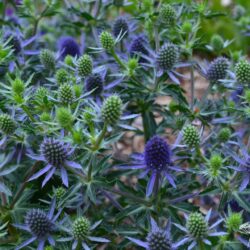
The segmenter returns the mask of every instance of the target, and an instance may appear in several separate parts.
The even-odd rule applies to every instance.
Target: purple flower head
[[[129,31],[129,27],[128,23],[126,19],[122,17],[119,17],[119,18],[115,20],[113,27],[113,33],[115,37],[118,37],[120,35],[128,36]]]
[[[42,184],[43,187],[52,177],[56,171],[60,170],[61,175],[64,186],[68,186],[68,175],[66,169],[67,168],[82,169],[80,165],[75,162],[70,161],[69,159],[73,152],[73,148],[71,150],[69,144],[65,144],[65,143],[53,138],[45,138],[41,146],[41,156],[29,155],[30,157],[39,161],[43,161],[46,162],[46,166],[39,171],[30,178],[29,181],[36,179],[45,174],[46,174],[46,176]]]
[[[86,80],[86,91],[89,92],[93,91],[92,94],[95,95],[100,95],[102,93],[103,89],[103,80],[102,76],[98,73],[97,73],[90,75]]]
[[[181,171],[182,170],[175,166],[174,167],[171,158],[172,153],[170,147],[163,138],[157,136],[153,136],[147,143],[145,147],[144,154],[135,154],[131,156],[134,160],[133,165],[121,166],[121,168],[126,169],[144,169],[143,176],[149,173],[151,173],[148,183],[146,192],[146,196],[150,196],[154,190],[158,191],[158,186],[161,182],[164,177],[166,178],[173,187],[176,187],[173,177],[169,170]]]
[[[6,42],[9,38],[10,39],[9,42],[9,44],[12,48],[14,50],[14,54],[17,55],[21,52],[22,48],[21,41],[19,37],[13,34],[7,34],[5,38]]]
[[[62,37],[59,41],[59,50],[61,53],[62,58],[64,58],[68,55],[75,57],[80,55],[80,48],[76,41],[71,37]]]
[[[55,246],[55,241],[51,235],[56,228],[56,221],[59,216],[61,213],[62,209],[59,209],[57,213],[54,216],[56,202],[54,198],[51,203],[48,213],[40,209],[32,209],[27,212],[25,219],[25,224],[23,225],[15,224],[15,226],[19,229],[24,230],[32,235],[29,239],[23,242],[22,244],[15,248],[17,250],[25,248],[27,249],[27,246],[34,242],[34,241],[38,241],[38,248],[36,248],[40,250],[44,249],[45,242],[48,240],[48,241],[51,246]]]
[[[141,58],[139,58],[139,62],[146,62],[146,60],[142,57],[140,57],[140,54],[144,55],[148,55],[148,49],[147,51],[146,47],[148,43],[148,42],[144,35],[141,35],[137,37],[132,41],[130,48],[130,56],[132,57],[137,55]]]
[[[144,155],[145,163],[148,169],[153,171],[156,172],[160,172],[166,169],[171,163],[171,152],[169,146],[164,139],[158,136],[153,136],[147,143],[145,147]]]
[[[174,250],[178,248],[178,246],[174,243],[172,243],[171,238],[171,222],[169,218],[166,228],[159,228],[157,224],[153,218],[152,217],[150,221],[151,227],[151,229],[147,236],[146,241],[142,241],[131,237],[127,237],[128,239],[137,245],[147,250]]]

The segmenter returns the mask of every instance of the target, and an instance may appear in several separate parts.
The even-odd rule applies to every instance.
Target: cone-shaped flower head
[[[185,144],[192,148],[193,147],[197,146],[200,142],[200,137],[198,132],[196,128],[192,125],[188,125],[183,128],[183,137]]]
[[[250,63],[248,61],[244,60],[241,61],[236,65],[235,70],[236,78],[239,83],[245,84],[250,83]]]
[[[108,33],[110,32],[104,31],[100,34],[100,41],[102,48],[108,51],[112,50],[113,49],[115,44],[115,40],[112,35],[113,34]]]
[[[202,238],[207,234],[208,226],[207,221],[206,223],[205,219],[201,213],[195,212],[190,214],[188,219],[187,222],[187,226],[186,224],[187,229],[190,234],[191,235],[195,238]]]
[[[66,189],[62,187],[60,187],[56,189],[55,192],[55,196],[57,200],[59,200],[63,197],[66,192]]]
[[[40,53],[40,61],[43,66],[47,69],[50,70],[55,68],[55,57],[53,52],[47,49],[43,49]]]
[[[158,230],[150,232],[147,237],[147,241],[149,248],[149,250],[172,250],[172,245],[170,240],[167,235],[166,231],[161,229],[158,229]]]
[[[44,140],[41,146],[41,152],[47,162],[53,166],[60,166],[64,163],[68,156],[68,154],[67,147],[61,142],[53,138],[49,138]]]
[[[14,131],[16,126],[14,120],[7,114],[1,114],[0,117],[0,130],[5,134],[12,134]]]
[[[75,239],[83,239],[87,237],[85,236],[89,236],[88,235],[90,228],[90,224],[89,220],[85,217],[80,217],[76,219],[73,224],[72,232]]]
[[[39,209],[31,209],[27,214],[25,220],[26,225],[28,226],[32,234],[34,234],[36,237],[41,238],[45,237],[46,235],[51,233],[53,230],[54,225],[51,220],[50,220],[46,214],[46,213]]]
[[[125,18],[119,17],[121,18],[116,19],[115,23],[114,21],[113,29],[113,33],[115,37],[117,37],[121,34],[122,36],[125,32],[126,33],[125,36],[127,36],[129,31],[129,26]]]
[[[62,107],[61,107],[56,110],[56,118],[58,122],[61,127],[67,129],[71,129],[74,118],[70,110],[70,109]]]
[[[59,89],[59,97],[60,101],[64,104],[68,104],[72,103],[75,97],[73,89],[71,85],[66,83],[67,84],[63,84]]]
[[[87,92],[89,92],[93,90],[92,95],[97,95],[101,94],[101,93],[103,90],[103,80],[100,74],[98,73],[97,73],[90,75],[86,80],[86,88]]]
[[[132,41],[130,48],[130,53],[131,57],[136,56],[141,54],[144,55],[148,55],[148,52],[146,48],[147,43],[148,43],[146,39],[143,35],[141,35],[137,37]],[[145,60],[144,58],[140,57],[139,62],[144,62]]]
[[[227,142],[230,138],[232,133],[230,129],[228,128],[223,128],[219,131],[218,135],[218,139],[222,142]]]
[[[169,26],[169,25],[173,25],[175,23],[177,16],[175,9],[170,5],[168,4],[164,5],[163,5],[160,10],[159,17],[160,15],[160,20],[164,23]]]
[[[226,220],[226,226],[229,232],[237,232],[242,224],[243,222],[242,213],[231,213],[227,219]]]
[[[170,43],[168,44],[163,45],[157,54],[157,62],[160,68],[165,71],[171,70],[177,62],[179,57],[178,47],[177,49],[176,45],[172,44],[171,44]]]
[[[223,57],[218,57],[220,58],[217,58],[213,61],[211,63],[207,71],[207,76],[208,80],[212,82],[216,82],[221,79],[223,79],[225,78],[227,74],[227,70],[229,69],[229,63],[228,59],[227,59]]]
[[[91,57],[88,55],[86,54],[82,56],[78,59],[77,65],[78,71],[79,76],[84,77],[85,77],[91,74],[92,72],[93,67],[93,63]]]
[[[116,125],[119,120],[121,116],[122,112],[122,102],[119,96],[118,95],[114,95],[109,97],[105,100],[105,101],[102,108],[102,115],[103,119],[107,124],[112,125]]]
[[[58,70],[57,69],[56,76],[56,80],[58,84],[63,84],[67,82],[68,80],[68,74],[66,70],[62,68]]]
[[[63,58],[67,56],[68,55],[75,57],[80,55],[80,48],[76,41],[71,37],[65,37],[61,39],[59,43],[59,49]]]
[[[153,171],[162,172],[160,171],[167,169],[165,168],[171,164],[171,152],[169,146],[164,139],[158,136],[153,136],[147,143],[145,147],[144,156],[145,161],[147,168],[151,169]]]

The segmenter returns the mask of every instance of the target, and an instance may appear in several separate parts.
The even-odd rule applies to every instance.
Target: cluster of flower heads
[[[0,6],[3,10],[3,25],[0,35],[0,237],[0,249],[36,249],[41,250],[60,249],[132,249],[143,248],[148,250],[207,249],[230,249],[231,244],[249,249],[250,225],[249,221],[250,143],[249,123],[250,113],[250,64],[248,59],[239,52],[230,50],[235,40],[227,41],[215,33],[209,42],[200,37],[200,30],[206,21],[221,16],[202,3],[167,4],[163,1],[146,0],[136,4],[131,1],[110,0],[98,1],[39,1],[21,0],[7,2]],[[245,14],[243,6],[236,6],[233,11],[233,17],[236,23]],[[195,91],[204,81],[203,92],[201,98]],[[208,54],[209,62],[198,56],[200,52]]]

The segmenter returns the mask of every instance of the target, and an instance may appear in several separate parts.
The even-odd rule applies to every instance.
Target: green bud
[[[61,107],[56,110],[56,118],[58,122],[61,127],[66,129],[71,130],[73,123],[74,119],[72,114],[71,111],[67,108]]]
[[[230,214],[228,218],[226,220],[226,226],[229,232],[237,232],[239,230],[240,226],[243,222],[242,213],[233,213],[231,214]]]
[[[63,199],[62,198],[66,192],[66,189],[62,187],[60,187],[58,188],[54,191],[54,193],[57,200]]]
[[[248,61],[244,60],[243,60],[239,62],[235,67],[236,78],[239,83],[245,84],[250,83],[250,65]]]
[[[89,220],[85,217],[80,217],[76,219],[73,224],[72,232],[75,239],[81,239],[79,240],[85,239],[88,235],[90,228],[90,224]]]
[[[86,54],[82,56],[78,59],[77,66],[79,76],[84,77],[85,77],[91,74],[92,72],[93,65],[91,57],[88,55]]]
[[[164,5],[163,5],[160,10],[159,16],[161,21],[167,25],[173,25],[175,23],[177,16],[175,9],[170,5],[168,4]]]
[[[188,218],[186,227],[190,234],[191,235],[196,238],[202,238],[206,235],[208,227],[207,223],[204,218],[203,215],[197,212],[196,212],[189,214],[189,218]]]
[[[49,113],[45,112],[43,112],[40,116],[40,120],[43,122],[50,122],[51,121],[51,117]]]
[[[181,31],[186,34],[190,34],[188,33],[192,32],[192,24],[190,22],[186,21],[182,24],[181,29]]]
[[[24,92],[25,88],[25,84],[24,83],[21,79],[17,78],[12,82],[12,90],[13,94],[19,95],[22,96]]]
[[[115,95],[108,97],[105,101],[102,108],[102,115],[104,122],[105,122],[110,125],[116,125],[119,120],[122,113],[122,102],[119,96]]]
[[[244,98],[249,105],[250,102],[250,90],[246,90],[244,96]]]
[[[40,53],[40,61],[43,66],[48,70],[53,70],[55,67],[55,62],[56,64],[54,53],[51,51],[47,49],[43,49]]]
[[[66,70],[62,68],[58,70],[57,69],[56,75],[56,79],[57,83],[61,85],[67,82],[68,80],[68,74]]]
[[[186,144],[187,145],[192,148],[198,146],[200,142],[200,137],[198,132],[196,128],[192,125],[188,125],[184,127],[183,132],[183,137],[184,141]]]
[[[82,87],[80,85],[74,84],[73,86],[73,90],[76,98],[79,98],[81,96],[82,92]]]
[[[106,31],[103,31],[100,36],[100,42],[102,46],[102,48],[103,48],[108,51],[112,50],[113,49],[115,44],[115,40],[112,35],[112,34]]]
[[[59,89],[59,97],[60,101],[64,104],[69,104],[73,102],[74,98],[75,98],[73,89],[71,85],[69,84],[63,84]]]
[[[0,117],[0,130],[5,134],[10,134],[14,133],[16,126],[16,125],[13,119],[7,114],[1,114]]]
[[[73,57],[69,55],[67,55],[64,59],[65,64],[69,66],[74,67]]]
[[[210,44],[211,42],[211,45],[215,51],[219,52],[223,49],[224,45],[224,42],[221,36],[216,34],[212,36],[211,40]]]
[[[227,142],[230,138],[232,133],[231,132],[230,128],[222,128],[219,132],[218,137],[219,141],[223,142]]]
[[[221,168],[222,164],[222,159],[220,155],[214,154],[216,155],[212,155],[210,159],[210,167],[215,170],[217,170]]]

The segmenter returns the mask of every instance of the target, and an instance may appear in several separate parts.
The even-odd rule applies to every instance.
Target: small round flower
[[[227,219],[226,220],[226,226],[229,232],[235,232],[239,230],[240,224],[241,226],[243,222],[242,213],[231,213]]]
[[[222,157],[220,155],[216,154],[212,155],[209,161],[210,167],[211,168],[214,170],[217,170],[221,168],[222,164],[223,160],[222,162]]]
[[[130,48],[130,56],[132,57],[136,56],[140,56],[140,54],[144,55],[148,55],[148,52],[146,48],[147,43],[148,43],[146,39],[143,35],[141,35],[137,37],[132,41]],[[142,57],[140,57],[139,62],[145,62],[145,59]]]
[[[200,137],[198,132],[196,128],[192,125],[188,125],[183,128],[183,137],[185,144],[192,148],[197,146],[198,144],[199,146],[200,141]]]
[[[43,49],[40,53],[40,61],[43,66],[47,69],[50,70],[55,68],[55,57],[53,52],[47,49]]]
[[[171,152],[169,146],[164,139],[158,136],[153,136],[147,143],[145,147],[144,156],[145,161],[147,168],[151,169],[153,171],[161,172],[161,171],[166,169],[171,163]]]
[[[61,107],[56,110],[56,117],[58,122],[61,127],[67,129],[71,129],[73,121],[73,117],[71,111],[67,108]]]
[[[73,89],[71,85],[66,83],[67,84],[63,84],[59,89],[59,97],[60,101],[64,104],[68,104],[72,103],[75,97]]]
[[[108,51],[112,50],[114,48],[115,42],[114,38],[113,38],[112,34],[108,33],[110,32],[104,31],[103,31],[100,36],[100,42],[102,46],[102,48],[103,48]]]
[[[45,112],[43,112],[40,116],[40,121],[45,122],[50,122],[51,121],[51,117],[49,113]]]
[[[103,90],[103,80],[100,74],[98,73],[94,73],[96,74],[91,74],[86,80],[86,91],[88,92],[93,91],[92,94],[93,95],[97,95],[101,94],[101,93]]]
[[[28,226],[30,230],[36,237],[41,238],[45,237],[46,235],[51,233],[53,230],[54,225],[47,215],[42,210],[38,209],[31,209],[27,214],[25,220],[26,225]]]
[[[89,220],[85,217],[80,217],[76,219],[73,224],[72,232],[75,239],[85,239],[88,235],[90,228],[90,224]]]
[[[235,70],[236,78],[239,83],[246,84],[250,82],[250,63],[248,61],[244,60],[241,61],[235,66]]]
[[[221,36],[217,34],[216,34],[212,36],[211,41],[210,43],[214,50],[217,51],[221,51],[223,49],[224,43],[224,42]]]
[[[164,5],[163,5],[160,10],[159,16],[161,21],[164,23],[169,26],[169,25],[173,25],[175,23],[177,16],[175,9],[170,5],[168,4]]]
[[[222,128],[219,132],[218,137],[219,141],[223,142],[227,142],[230,138],[232,133],[230,129],[228,128]]]
[[[76,41],[71,37],[65,37],[60,40],[59,49],[61,53],[61,56],[64,58],[68,55],[75,57],[80,55],[80,48]]]
[[[58,84],[63,84],[67,82],[68,80],[68,74],[66,70],[62,68],[58,70],[57,69],[56,76],[56,80]]]
[[[78,59],[77,66],[79,76],[84,77],[85,77],[91,74],[92,72],[93,67],[93,63],[91,57],[88,55],[86,54],[82,56]]]
[[[203,215],[197,212],[196,212],[189,214],[189,217],[187,221],[187,226],[186,224],[187,229],[191,235],[195,238],[202,238],[207,234],[208,226],[208,225],[203,216]]]
[[[64,59],[64,63],[69,66],[74,67],[73,57],[69,55],[67,55]]]
[[[129,27],[127,21],[123,18],[121,17],[115,20],[117,21],[114,22],[113,29],[113,33],[115,37],[119,37],[117,36],[125,34],[124,36],[127,36],[129,31]]]
[[[11,85],[12,89],[12,91],[13,93],[21,96],[24,92],[25,88],[25,84],[24,83],[20,78],[16,78],[12,83]]]
[[[216,82],[221,79],[223,79],[225,78],[227,74],[227,70],[229,69],[229,63],[228,59],[227,59],[223,57],[218,57],[220,58],[217,58],[213,61],[211,63],[207,71],[207,76],[208,80],[212,82]]]
[[[186,21],[182,24],[181,29],[181,31],[186,34],[190,33],[192,30],[192,23],[188,22],[190,21]]]
[[[110,125],[114,125],[117,123],[121,116],[122,112],[122,101],[119,96],[115,95],[108,97],[105,101],[102,107],[102,115],[104,122],[105,122]]]
[[[167,236],[167,234],[165,230],[158,229],[157,231],[153,231],[149,233],[147,237],[147,241],[149,248],[149,250],[172,250],[172,245],[170,240]]]
[[[0,130],[5,134],[12,134],[14,131],[16,126],[14,120],[7,114],[1,114],[0,117]]]
[[[56,189],[54,193],[57,200],[60,200],[64,195],[66,193],[66,189],[62,187],[60,187]]]
[[[44,140],[41,146],[41,153],[48,163],[54,166],[58,167],[64,163],[68,156],[68,152],[67,149],[64,144],[63,144],[59,141],[53,138],[49,138]]]
[[[177,62],[179,57],[179,54],[177,46],[169,43],[161,47],[161,48],[157,54],[157,59],[156,57],[157,63],[162,70],[167,71],[172,69]]]

